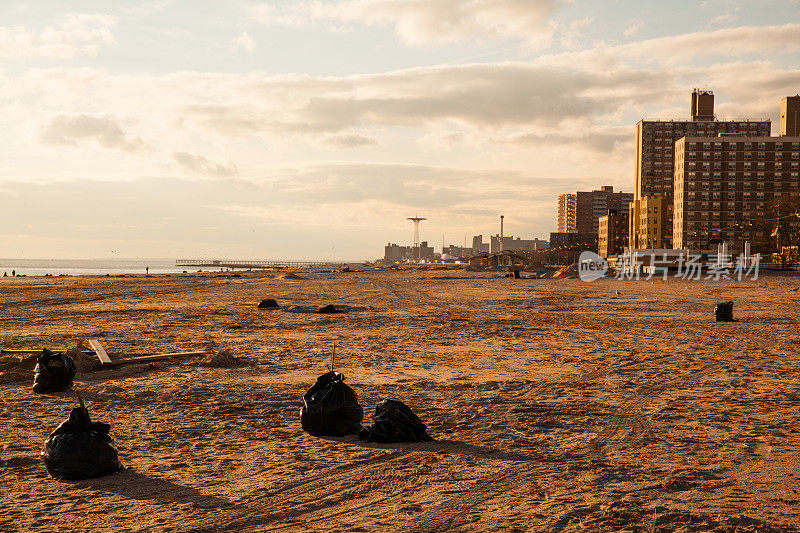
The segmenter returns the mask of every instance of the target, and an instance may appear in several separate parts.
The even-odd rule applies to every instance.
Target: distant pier
[[[198,267],[219,268],[242,269],[262,269],[321,266],[338,267],[343,266],[347,263],[339,262],[311,261],[269,261],[247,260],[223,260],[201,259],[178,259],[176,262],[176,267]]]

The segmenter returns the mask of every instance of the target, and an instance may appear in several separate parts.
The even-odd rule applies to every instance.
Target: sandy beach
[[[109,423],[127,471],[89,481],[61,482],[49,477],[39,456],[48,435],[77,404],[72,391],[40,396],[32,392],[32,372],[13,370],[13,356],[1,357],[7,373],[0,377],[0,530],[5,531],[568,531],[794,531],[800,529],[800,358],[798,346],[799,277],[765,273],[756,281],[726,281],[512,280],[496,272],[428,270],[330,272],[295,271],[301,279],[284,279],[284,273],[211,273],[179,275],[0,279],[0,347],[67,349],[80,339],[99,338],[114,358],[136,354],[197,350],[226,350],[249,363],[235,368],[204,368],[196,357],[96,370],[83,361],[74,386],[82,392],[93,419]],[[364,444],[355,437],[314,438],[300,429],[301,396],[325,370],[335,340],[338,369],[359,395],[367,424],[378,400],[391,397],[406,402],[428,426],[435,441],[417,444]],[[713,306],[720,301],[733,300],[736,323],[714,323]],[[346,311],[335,315],[316,314],[317,307],[331,303]],[[281,309],[255,309],[261,298],[276,298]]]

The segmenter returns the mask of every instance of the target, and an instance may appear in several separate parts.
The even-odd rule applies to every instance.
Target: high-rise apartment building
[[[691,96],[691,112],[689,121],[671,120],[642,120],[636,126],[636,152],[634,201],[639,201],[646,197],[665,197],[668,203],[672,203],[673,191],[675,142],[683,137],[692,136],[716,137],[720,135],[735,134],[747,136],[769,136],[771,132],[771,120],[740,120],[718,121],[714,113],[714,96],[711,91],[694,89]],[[632,212],[629,218],[629,240],[631,248],[646,247],[651,237],[647,237],[647,230],[652,231],[652,227],[639,227],[639,222],[644,218],[640,215],[647,210],[641,206],[631,208]],[[674,246],[671,212],[667,212],[668,219],[661,227],[664,233],[657,240],[666,248]],[[633,217],[633,211],[639,214]]]
[[[576,232],[576,220],[577,198],[575,193],[564,193],[559,195],[558,200],[558,232],[566,233],[567,232]]]
[[[740,243],[746,240],[758,242],[765,237],[763,225],[748,225],[748,221],[758,220],[784,195],[800,193],[800,136],[723,136],[718,137],[688,136],[675,143],[675,189],[673,219],[673,243],[675,248],[703,249],[708,247],[710,242],[724,240]]]
[[[695,89],[692,94],[692,120],[687,121],[665,120],[648,121],[642,120],[636,126],[636,155],[634,199],[639,199],[644,196],[673,196],[674,151],[674,142],[685,136],[702,136],[715,137],[721,134],[731,133],[754,136],[771,136],[771,120],[753,121],[748,120],[732,121],[718,121],[714,119],[713,106],[713,94],[709,91],[702,91]]]
[[[588,191],[579,191],[575,193],[566,193],[559,195],[559,233],[586,233],[597,234],[599,225],[599,218],[607,214],[610,209],[620,212],[627,212],[629,203],[633,200],[634,193],[614,192],[613,186],[602,186],[600,190]]]
[[[792,97],[786,97],[781,100],[780,131],[780,136],[800,136],[800,94]]]
[[[576,217],[578,221],[577,227],[579,232],[597,233],[599,228],[599,219],[610,211],[623,212],[627,212],[629,204],[634,198],[633,193],[613,192],[613,186],[603,186],[598,190],[587,192],[577,192],[577,199],[578,208]]]

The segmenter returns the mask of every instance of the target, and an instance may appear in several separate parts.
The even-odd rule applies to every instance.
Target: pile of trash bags
[[[427,427],[407,405],[398,400],[384,399],[377,404],[373,419],[374,425],[362,428],[358,435],[361,440],[369,442],[387,443],[396,442],[409,442],[432,441],[433,439],[427,432]]]
[[[733,313],[733,304],[732,300],[727,302],[722,302],[716,305],[714,310],[716,322],[734,322]]]
[[[304,405],[301,411],[301,425],[303,430],[314,436],[343,436],[356,433],[362,441],[383,443],[398,442],[417,442],[434,440],[427,432],[427,427],[411,409],[401,401],[389,399],[381,400],[376,407],[372,426],[363,426],[363,408],[358,402],[357,394],[344,381],[344,375],[335,371],[329,371],[318,378],[315,383],[303,397]]]
[[[56,479],[77,480],[100,477],[125,470],[118,457],[118,452],[114,439],[109,435],[110,425],[100,422],[92,422],[85,407],[77,407],[71,411],[68,419],[63,422],[50,435],[41,454],[48,472]]]
[[[257,307],[259,309],[261,309],[278,308],[279,306],[276,300],[271,298],[267,298],[261,300]]]
[[[61,391],[70,387],[77,371],[74,361],[71,357],[62,353],[58,353],[45,348],[38,358],[36,366],[34,370],[35,374],[33,391],[37,393],[48,393]]]
[[[357,394],[344,382],[344,377],[340,372],[330,371],[318,377],[315,383],[303,397],[304,405],[301,411],[301,423],[302,429],[315,436],[342,436],[359,432],[363,418],[363,408],[358,402]]]

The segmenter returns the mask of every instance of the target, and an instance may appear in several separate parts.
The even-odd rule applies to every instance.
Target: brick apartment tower
[[[781,100],[780,133],[781,136],[800,136],[800,94],[792,97],[786,97]]]
[[[576,220],[577,198],[575,193],[563,193],[558,196],[558,232],[563,233],[572,233],[577,232],[576,225]]]
[[[675,142],[675,185],[673,238],[675,248],[706,249],[715,242],[731,241],[740,252],[745,241],[758,243],[767,238],[763,228],[752,227],[748,222],[761,217],[783,196],[800,194],[800,139],[796,117],[800,116],[800,96],[784,98],[781,102],[781,137],[725,135],[711,139],[703,136],[688,136]]]
[[[634,193],[614,192],[613,186],[602,186],[600,190],[588,191],[579,191],[575,193],[566,193],[559,195],[559,233],[581,233],[597,235],[599,227],[599,218],[607,214],[609,210],[622,211],[627,212],[629,203],[633,201]]]
[[[717,121],[714,112],[714,96],[712,91],[695,89],[691,93],[691,113],[689,121],[671,120],[641,120],[636,126],[636,156],[634,201],[630,204],[629,219],[629,243],[632,248],[670,248],[674,247],[672,221],[675,142],[685,136],[702,137],[715,137],[728,134],[767,136],[771,135],[771,120],[758,121],[744,120]],[[657,203],[662,205],[657,217],[651,210]],[[645,197],[663,198],[661,202],[645,201]]]

